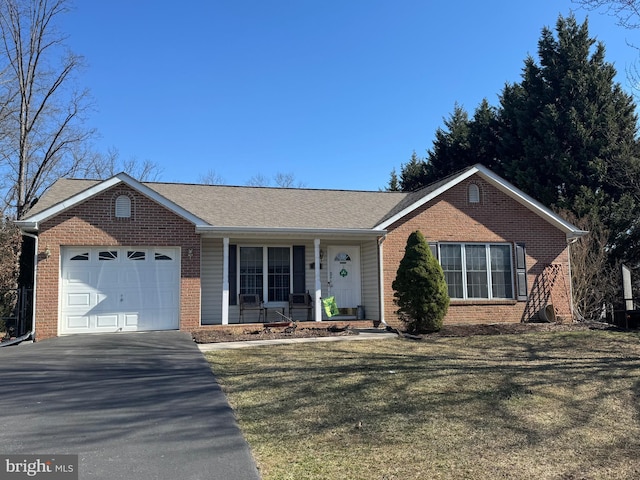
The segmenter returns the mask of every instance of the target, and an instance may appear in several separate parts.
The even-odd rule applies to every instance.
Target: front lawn
[[[229,398],[244,434],[251,446],[264,479],[546,479],[569,480],[640,478],[640,414],[640,335],[631,333],[585,331],[448,338],[434,337],[418,342],[398,339],[369,341],[288,345],[216,351],[206,354],[213,370]]]

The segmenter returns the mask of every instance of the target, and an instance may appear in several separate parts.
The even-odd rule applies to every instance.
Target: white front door
[[[328,261],[329,295],[335,297],[338,308],[356,308],[361,302],[360,246],[329,246],[327,251],[328,257]]]
[[[175,329],[179,328],[180,252],[178,248],[154,247],[67,247],[62,249],[61,282],[61,311],[60,334]]]

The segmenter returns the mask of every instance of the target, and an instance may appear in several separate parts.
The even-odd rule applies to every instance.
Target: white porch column
[[[314,243],[315,281],[315,293],[314,297],[315,313],[315,321],[321,322],[322,320],[321,288],[320,269],[321,263],[320,254],[320,239],[314,239]]]
[[[380,320],[382,324],[386,325],[385,318],[385,304],[384,299],[385,295],[384,270],[384,260],[383,243],[386,237],[385,236],[378,238],[378,246],[379,282],[379,300],[380,316]]]
[[[223,278],[222,301],[222,324],[227,326],[229,318],[229,238],[225,237],[223,240]]]

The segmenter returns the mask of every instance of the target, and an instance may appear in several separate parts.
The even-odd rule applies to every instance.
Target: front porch
[[[287,321],[287,317],[298,322],[299,327],[308,322],[317,328],[321,323],[326,326],[328,321],[364,322],[369,327],[374,320],[381,320],[380,271],[378,237],[369,232],[365,234],[303,238],[288,235],[279,237],[273,234],[232,236],[219,238],[210,236],[202,237],[201,298],[201,327],[217,326],[245,328],[250,325]],[[341,313],[336,317],[327,317],[321,302],[328,297],[334,297]],[[305,295],[309,297],[309,306],[289,311],[290,295]],[[249,297],[254,308],[242,307]]]

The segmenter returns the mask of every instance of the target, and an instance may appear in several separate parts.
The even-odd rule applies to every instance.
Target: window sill
[[[450,301],[450,306],[460,306],[497,305],[515,305],[519,302],[514,299],[453,299],[453,297]]]

